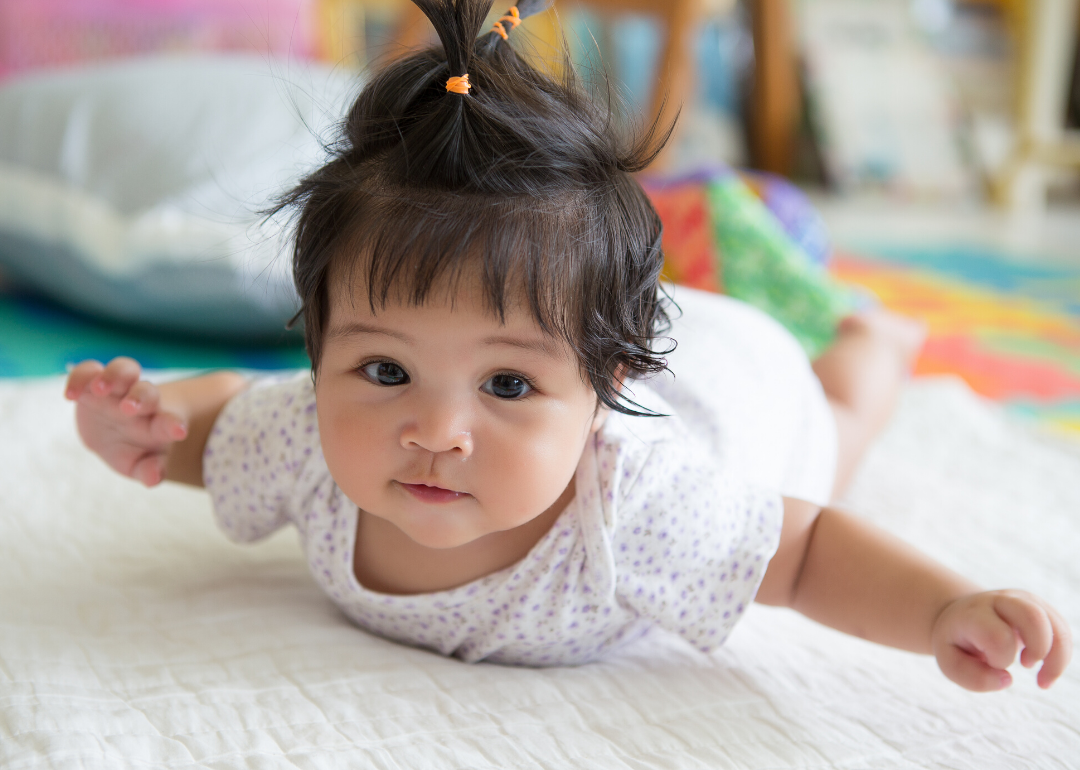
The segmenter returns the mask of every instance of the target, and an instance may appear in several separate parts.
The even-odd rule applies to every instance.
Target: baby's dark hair
[[[671,132],[655,122],[630,139],[619,130],[610,95],[605,104],[592,98],[580,83],[564,49],[559,77],[545,74],[520,57],[496,28],[478,37],[493,0],[414,0],[435,27],[442,44],[391,62],[366,84],[342,124],[329,161],[284,196],[275,210],[298,210],[293,271],[302,306],[307,350],[317,377],[329,309],[329,281],[362,277],[373,313],[384,307],[392,291],[399,300],[421,305],[435,288],[478,278],[488,307],[501,321],[510,302],[524,302],[543,331],[568,342],[601,403],[627,414],[648,414],[619,390],[618,376],[635,378],[663,370],[667,363],[653,342],[670,327],[658,281],[662,265],[660,218],[632,174],[651,163]],[[522,0],[517,7],[521,18],[545,9],[551,0]],[[448,78],[468,74],[469,92],[448,92]]]

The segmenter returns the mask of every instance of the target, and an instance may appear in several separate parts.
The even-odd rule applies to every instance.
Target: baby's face
[[[430,548],[453,548],[489,534],[523,525],[548,510],[568,488],[586,442],[606,416],[567,345],[543,333],[526,310],[513,309],[501,324],[472,292],[459,293],[452,302],[434,295],[420,308],[393,303],[372,315],[365,290],[352,297],[343,289],[332,295],[316,389],[319,429],[327,465],[338,486],[365,512],[390,522],[417,543]]]

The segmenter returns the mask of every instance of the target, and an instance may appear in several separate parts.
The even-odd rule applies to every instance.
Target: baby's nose
[[[401,445],[407,449],[421,449],[435,453],[452,452],[467,457],[473,453],[473,437],[467,410],[450,399],[434,399],[420,406],[412,419],[407,422],[401,434]]]

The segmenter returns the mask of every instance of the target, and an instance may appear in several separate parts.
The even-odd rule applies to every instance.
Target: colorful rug
[[[1080,437],[1080,266],[1063,266],[1014,261],[984,250],[953,248],[915,250],[874,249],[875,257],[844,255],[833,257],[829,272],[842,281],[868,288],[888,307],[927,322],[930,336],[916,367],[916,374],[957,373],[977,393],[1004,404],[1009,410],[1034,419],[1048,427]]]

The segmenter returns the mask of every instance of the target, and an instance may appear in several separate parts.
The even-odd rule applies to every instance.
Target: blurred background
[[[1044,425],[1080,434],[1080,0],[557,0],[554,8],[515,31],[539,59],[551,61],[563,35],[580,65],[598,82],[607,76],[625,101],[644,115],[669,118],[682,108],[675,138],[649,175],[657,191],[678,181],[682,197],[663,202],[671,253],[689,254],[698,238],[715,251],[715,238],[700,229],[708,179],[736,168],[754,193],[784,225],[785,234],[837,280],[856,285],[886,304],[926,320],[932,333],[918,373],[953,373],[984,395]],[[0,170],[16,175],[29,134],[28,98],[71,73],[161,57],[240,55],[271,63],[275,78],[287,80],[301,63],[351,77],[428,40],[427,24],[407,0],[0,0],[0,97],[0,143],[22,131],[0,155]],[[295,335],[216,341],[193,326],[140,325],[135,310],[126,320],[79,301],[80,286],[97,291],[89,273],[57,293],[48,284],[68,263],[52,261],[45,277],[24,268],[30,252],[19,234],[19,257],[0,260],[0,376],[54,373],[72,359],[132,352],[159,366],[289,366],[305,364]],[[0,186],[0,206],[9,206],[7,226],[0,210],[0,253],[25,214],[22,188]],[[126,296],[142,289],[134,278],[121,287]]]
[[[604,68],[638,109],[655,112],[661,95],[683,108],[679,143],[664,163],[677,170],[711,160],[776,172],[814,189],[844,194],[878,192],[894,200],[989,201],[1028,207],[1080,200],[1080,149],[1064,132],[1080,127],[1076,3],[1061,0],[560,0],[545,19],[531,21],[528,28],[540,52],[554,43],[556,26],[564,31],[580,63]],[[406,0],[1,0],[0,5],[0,79],[31,71],[159,53],[241,51],[327,63],[357,72],[427,38],[426,23]],[[1017,167],[1032,158],[1045,167],[1040,175]]]

